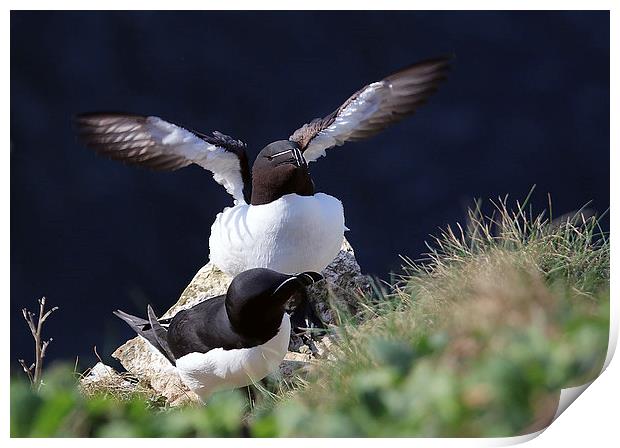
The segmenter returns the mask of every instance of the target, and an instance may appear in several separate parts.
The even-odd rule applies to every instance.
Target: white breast
[[[291,328],[289,315],[285,313],[278,332],[272,339],[261,345],[250,348],[227,350],[220,348],[212,350],[206,353],[191,353],[179,358],[176,362],[178,372],[183,382],[204,401],[214,392],[218,390],[243,387],[255,383],[276,370],[287,352]]]
[[[262,205],[240,205],[226,209],[218,215],[212,226],[209,243],[211,261],[222,270],[232,276],[251,268],[262,267],[285,273],[294,273],[306,271],[321,272],[338,254],[343,241],[345,227],[342,203],[337,198],[321,193],[311,196],[300,196],[296,194],[289,194],[271,203]]]

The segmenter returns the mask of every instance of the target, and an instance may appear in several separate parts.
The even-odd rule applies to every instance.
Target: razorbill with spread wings
[[[338,254],[344,238],[345,220],[341,201],[324,193],[317,193],[307,165],[325,154],[326,149],[369,137],[416,111],[436,90],[441,81],[445,79],[449,66],[449,58],[436,58],[412,65],[381,80],[367,85],[355,93],[331,114],[303,125],[286,140],[276,141],[266,146],[258,155],[250,171],[244,143],[216,131],[209,135],[187,129],[156,117],[110,113],[92,113],[79,115],[76,120],[80,136],[87,146],[111,158],[160,170],[175,170],[194,163],[212,172],[213,176],[234,198],[234,206],[225,208],[216,218],[212,226],[209,241],[211,261],[222,270],[232,276],[251,268],[263,267],[282,272],[322,271]]]
[[[287,352],[291,328],[289,316],[283,308],[290,297],[310,284],[323,278],[320,274],[313,272],[289,275],[262,268],[256,268],[241,273],[233,279],[226,294],[202,302],[189,309],[180,311],[170,319],[158,321],[151,307],[146,308],[148,319],[143,319],[118,310],[114,313],[151,344],[175,366],[184,384],[205,401],[211,393],[221,389],[242,387],[255,383],[276,370]]]

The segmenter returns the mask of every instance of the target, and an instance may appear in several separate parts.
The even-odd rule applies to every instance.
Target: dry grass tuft
[[[82,394],[87,397],[99,397],[110,398],[118,400],[128,401],[138,398],[143,400],[150,405],[158,408],[164,406],[166,400],[153,389],[148,382],[135,376],[128,372],[118,372],[112,368],[100,362],[93,367],[78,375],[79,385],[79,389]]]
[[[583,210],[556,220],[546,213],[534,214],[526,204],[517,203],[513,212],[506,198],[493,202],[491,215],[483,215],[480,203],[470,212],[468,225],[445,228],[433,242],[424,260],[405,259],[404,271],[391,292],[364,298],[357,315],[351,316],[339,310],[338,342],[330,349],[330,358],[315,368],[313,375],[274,401],[275,413],[281,426],[279,435],[302,436],[324,426],[327,435],[414,435],[511,435],[546,420],[560,388],[591,377],[604,359],[609,277],[609,242],[599,225],[599,220]],[[339,427],[329,430],[333,419],[341,419]],[[395,423],[389,413],[394,411],[402,421]]]

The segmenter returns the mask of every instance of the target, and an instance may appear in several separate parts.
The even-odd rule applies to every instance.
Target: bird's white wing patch
[[[378,110],[381,103],[381,92],[390,88],[382,82],[376,82],[369,85],[353,100],[340,111],[332,124],[318,133],[310,142],[303,154],[307,162],[315,161],[319,158],[326,155],[326,149],[336,146],[341,146],[349,139],[351,135],[358,127],[360,123],[368,119]]]
[[[194,163],[210,171],[216,181],[223,186],[234,198],[236,204],[245,204],[244,188],[249,181],[249,171],[243,143],[217,132],[212,135],[206,135],[186,129],[154,116],[147,116],[102,113],[81,115],[76,118],[80,136],[86,145],[111,158],[160,170],[175,170]]]
[[[235,199],[235,204],[245,204],[243,193],[244,184],[241,172],[240,159],[235,153],[228,151],[224,148],[207,142],[190,131],[161,119],[153,116],[147,118],[148,128],[155,139],[159,140],[160,144],[177,154],[194,163],[212,172],[214,180],[224,187],[229,194]]]
[[[412,65],[381,80],[367,85],[353,94],[335,111],[323,118],[315,119],[295,131],[289,138],[299,146],[307,162],[314,161],[325,155],[325,150],[352,141],[368,138],[380,132],[387,127],[414,113],[437,89],[440,83],[445,79],[449,66],[449,57],[428,60]]]

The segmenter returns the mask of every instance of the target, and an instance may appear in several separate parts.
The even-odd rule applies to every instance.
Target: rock
[[[332,263],[322,273],[326,280],[317,283],[308,288],[308,299],[317,314],[326,324],[337,324],[330,308],[330,297],[337,307],[345,307],[349,310],[355,310],[356,299],[357,295],[370,291],[370,285],[367,277],[362,274],[350,244],[345,239],[341,250]],[[167,398],[168,402],[172,405],[195,401],[198,398],[183,385],[172,364],[143,338],[137,337],[127,341],[111,355],[120,361],[124,368],[137,377],[146,379],[154,390]],[[201,268],[183,292],[178,301],[161,317],[170,318],[180,311],[191,307],[205,300],[225,293],[232,278],[210,263]],[[298,337],[293,337],[290,348],[297,349],[303,345],[309,352],[302,355],[304,359],[288,359],[283,365],[287,375],[301,367],[300,362],[311,360],[319,351],[317,347],[308,347],[301,342]],[[308,342],[314,346],[314,341]]]
[[[310,354],[312,353],[310,347],[309,349],[308,345],[301,345],[298,351],[299,353],[304,354]]]
[[[200,398],[186,387],[177,373],[175,367],[155,348],[143,338],[139,336],[128,341],[117,349],[111,356],[120,361],[124,368],[133,375],[148,382],[151,388],[160,395],[164,396],[169,404],[173,406],[189,403],[200,403]]]
[[[291,380],[296,376],[304,376],[309,372],[316,361],[310,353],[306,354],[292,352],[288,352],[285,356],[283,361],[279,367],[279,372],[282,378],[286,380]]]
[[[181,310],[190,308],[203,301],[220,295],[225,294],[232,280],[230,276],[221,271],[210,262],[199,270],[192,280],[182,293],[178,300],[161,318],[167,318],[172,317]]]
[[[345,238],[338,256],[325,268],[322,274],[326,280],[312,285],[308,289],[308,298],[318,316],[325,324],[337,324],[330,305],[330,299],[334,299],[332,304],[338,308],[343,308],[350,312],[355,312],[357,308],[358,297],[371,291],[369,279],[366,275],[363,275],[355,257],[353,249]]]
[[[332,337],[326,336],[316,343],[316,347],[317,351],[316,357],[323,359],[335,360],[334,356],[330,350],[334,343]]]

